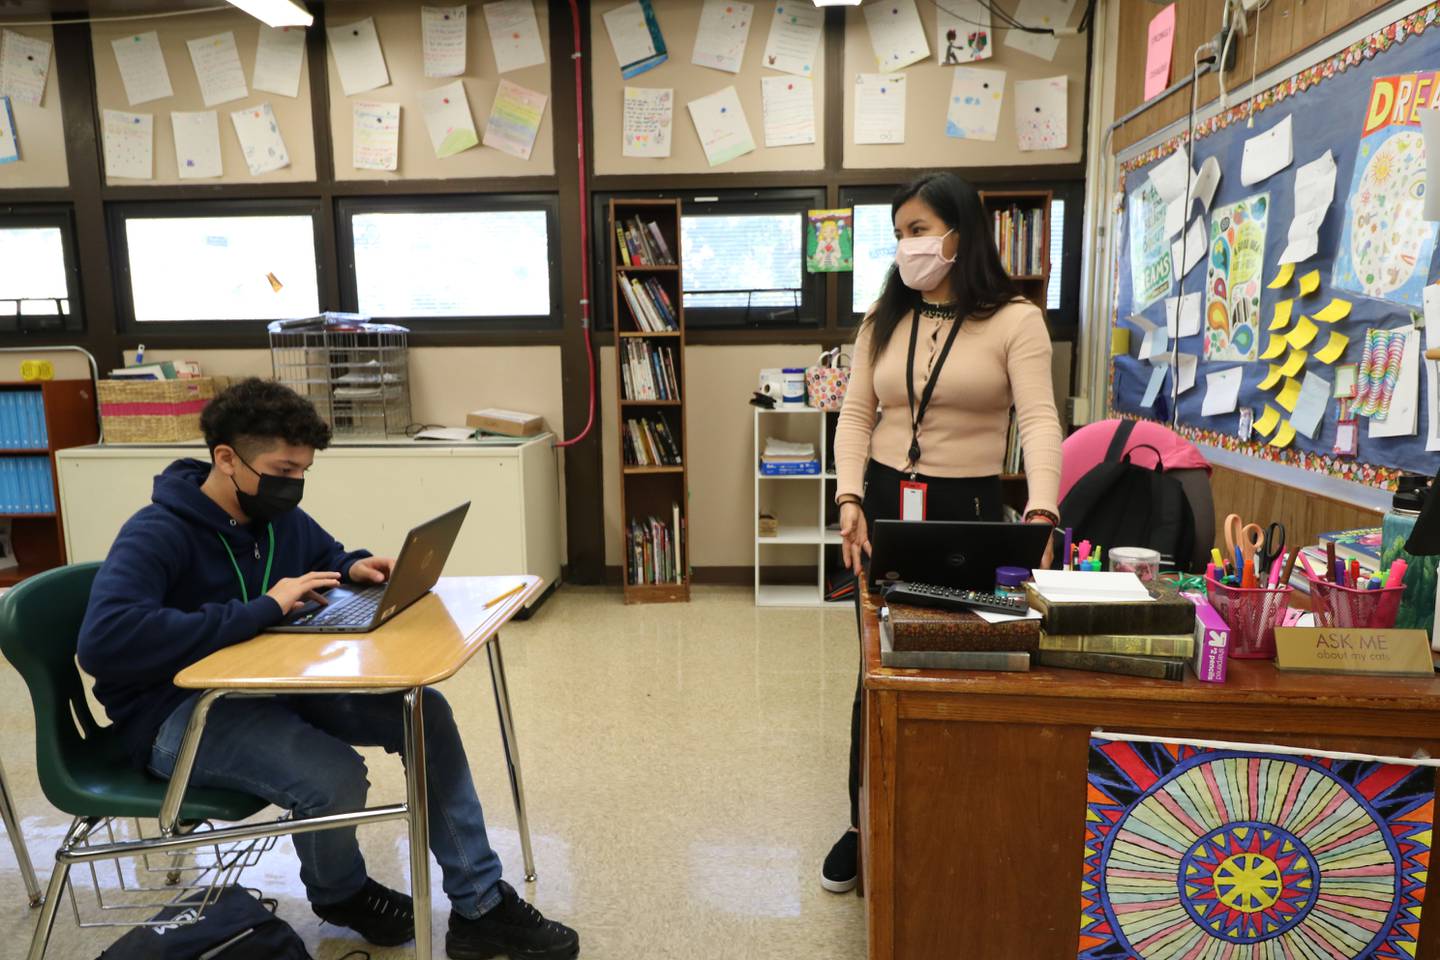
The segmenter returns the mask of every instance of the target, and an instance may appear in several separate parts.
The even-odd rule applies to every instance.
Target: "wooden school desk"
[[[1063,960],[1077,956],[1089,738],[1093,730],[1273,744],[1408,757],[1418,749],[1440,757],[1440,680],[1281,673],[1268,662],[1230,660],[1227,684],[1202,684],[1191,675],[1182,683],[1046,668],[1024,673],[891,669],[880,666],[878,608],[874,597],[862,593],[861,626],[865,745],[860,827],[870,958],[874,960]],[[1427,897],[1417,958],[1440,959],[1440,904]]]
[[[405,693],[406,801],[343,814],[224,827],[208,835],[212,843],[404,819],[408,822],[417,959],[431,960],[431,945],[427,791],[421,694],[424,688],[451,677],[483,647],[487,650],[528,881],[535,877],[519,762],[498,632],[540,589],[543,581],[534,576],[443,578],[433,592],[371,634],[321,634],[269,633],[219,651],[181,671],[174,680],[177,686],[205,691],[190,719],[161,811],[161,833],[172,834],[208,712],[219,697],[315,693]],[[518,586],[523,588],[487,609],[486,604]]]

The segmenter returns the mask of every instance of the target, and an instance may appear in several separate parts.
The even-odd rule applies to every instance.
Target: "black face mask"
[[[232,483],[236,488],[239,507],[250,519],[258,521],[270,521],[296,508],[303,497],[304,478],[293,478],[261,474],[236,453],[237,458],[259,478],[256,494],[250,494],[239,488],[232,475]]]

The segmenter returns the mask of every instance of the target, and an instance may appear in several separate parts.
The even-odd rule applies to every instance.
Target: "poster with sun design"
[[[1207,300],[1203,347],[1205,359],[1213,361],[1251,361],[1257,357],[1260,319],[1261,274],[1269,209],[1269,193],[1263,193],[1212,211],[1206,278]]]
[[[1082,960],[1323,960],[1415,957],[1428,868],[1435,797],[1435,768],[1412,761],[1323,754],[1305,755],[1246,744],[1198,744],[1112,736],[1091,738],[1078,957]]]
[[[1436,93],[1440,91],[1440,72],[1379,77],[1372,84],[1332,279],[1333,286],[1364,295],[1421,308],[1438,226],[1423,219],[1426,182],[1425,148],[1417,111],[1436,108]]]

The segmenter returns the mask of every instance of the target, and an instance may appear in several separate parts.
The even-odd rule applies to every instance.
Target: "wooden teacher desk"
[[[871,960],[1066,960],[1077,956],[1089,738],[1093,730],[1236,741],[1408,757],[1418,750],[1440,757],[1440,681],[1280,673],[1269,662],[1231,661],[1226,685],[1202,684],[1191,675],[1182,683],[1043,668],[1024,673],[891,669],[880,664],[878,603],[862,594],[861,628],[865,743],[861,819],[864,890]],[[1423,913],[1418,958],[1440,959],[1440,902],[1431,899]]]

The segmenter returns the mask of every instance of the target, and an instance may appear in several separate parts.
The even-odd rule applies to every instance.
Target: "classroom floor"
[[[818,868],[849,814],[845,788],[849,725],[857,658],[853,609],[847,604],[824,610],[756,609],[748,588],[697,588],[690,604],[624,607],[616,590],[564,587],[529,621],[506,628],[504,643],[539,880],[526,888],[487,668],[481,656],[441,688],[456,708],[491,831],[508,879],[543,911],[580,931],[583,958],[681,958],[864,958],[863,900],[821,890]],[[32,716],[24,685],[10,669],[0,667],[0,750],[42,885],[68,820],[47,804],[35,783]],[[245,879],[280,900],[280,914],[299,931],[317,960],[336,960],[360,946],[375,960],[413,956],[409,948],[379,949],[319,924],[305,902],[292,849],[284,839]],[[9,844],[0,841],[0,958],[22,958],[34,923]],[[383,824],[359,832],[371,874],[389,885],[408,889],[408,853],[403,825]],[[48,957],[94,958],[117,934],[76,928],[66,905]],[[403,775],[397,759],[369,750],[373,803],[403,799]],[[433,865],[435,956],[441,957],[448,907]]]

